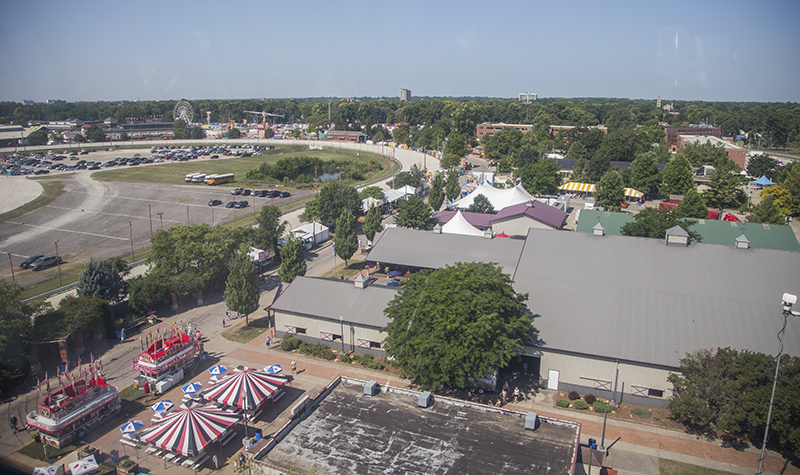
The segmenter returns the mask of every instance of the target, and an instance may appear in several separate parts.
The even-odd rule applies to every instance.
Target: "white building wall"
[[[544,229],[554,229],[550,226],[535,220],[525,215],[519,216],[503,220],[497,220],[492,222],[492,231],[495,233],[504,233],[510,236],[527,236],[529,228]]]
[[[559,370],[559,386],[576,385],[598,390],[595,395],[601,390],[606,389],[613,392],[617,367],[620,371],[617,383],[617,391],[637,397],[622,397],[622,401],[639,402],[638,398],[645,398],[663,402],[672,395],[672,386],[666,381],[670,371],[662,368],[626,362],[617,363],[613,360],[587,357],[544,350],[538,348],[526,347],[527,354],[540,356],[540,368],[541,378],[546,379],[550,370]],[[653,394],[649,390],[664,391],[660,397]]]
[[[338,322],[307,316],[301,316],[279,312],[275,312],[275,322],[277,333],[294,333],[301,338],[313,342],[317,340],[336,344],[328,345],[335,349],[340,348],[341,341],[337,339],[334,343],[328,335],[339,335],[342,331],[342,325]],[[376,329],[352,324],[345,318],[343,323],[345,350],[363,353],[371,348],[368,342],[381,343],[381,348],[372,347],[371,349],[383,351],[382,344],[386,334]],[[305,329],[305,333],[297,332],[298,328]]]

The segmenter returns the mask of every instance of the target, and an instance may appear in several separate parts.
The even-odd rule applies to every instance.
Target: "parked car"
[[[245,208],[249,206],[249,204],[247,201],[243,200],[239,201],[237,201],[235,205],[235,208]]]
[[[279,191],[279,197],[284,198],[289,197],[291,196],[290,192],[286,191]]]
[[[39,270],[56,265],[58,263],[64,262],[60,255],[57,259],[56,256],[48,256],[46,257],[42,257],[35,261],[30,267],[31,269],[35,271]]]
[[[255,190],[254,192],[253,190],[253,195],[259,197],[269,197],[271,196],[271,192],[268,190]]]
[[[30,257],[22,262],[19,266],[21,268],[30,268],[32,264],[38,260],[39,259],[45,257],[44,255],[36,255]]]
[[[49,170],[43,169],[37,169],[34,173],[34,175],[38,175],[47,174],[49,173]]]
[[[468,388],[469,393],[476,393],[480,394],[489,393],[493,393],[495,389],[481,385],[476,385]]]
[[[232,195],[240,195],[244,192],[243,188],[234,188],[231,192]]]
[[[237,204],[236,203],[235,201],[231,201],[227,203],[226,203],[225,207],[228,208],[235,208],[233,207]]]
[[[208,202],[208,206],[214,206],[221,205],[223,202],[221,200],[215,199],[213,199]]]
[[[248,189],[242,189],[241,195],[244,196],[249,196],[252,194],[252,190]]]

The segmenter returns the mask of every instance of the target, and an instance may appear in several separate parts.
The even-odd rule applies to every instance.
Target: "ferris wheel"
[[[192,107],[190,103],[184,99],[177,102],[173,110],[173,117],[175,120],[180,119],[184,121],[187,125],[192,123],[193,117],[193,111]]]

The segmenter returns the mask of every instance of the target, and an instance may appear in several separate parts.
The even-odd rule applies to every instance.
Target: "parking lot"
[[[57,273],[57,268],[49,268],[37,273],[17,267],[23,260],[35,254],[55,255],[57,241],[58,251],[65,264],[131,254],[131,242],[134,254],[148,248],[151,232],[177,224],[196,223],[220,224],[227,223],[258,212],[265,205],[280,206],[303,198],[295,193],[288,197],[235,196],[231,194],[232,187],[211,187],[198,184],[173,185],[95,181],[90,178],[91,170],[77,170],[73,172],[52,173],[53,178],[60,176],[66,188],[63,195],[42,209],[0,225],[0,252],[11,254],[17,281],[24,286],[33,279]],[[89,155],[94,160],[109,160],[122,155],[130,156],[143,150],[98,151]],[[10,281],[12,277],[8,258],[0,261],[0,275]],[[225,208],[225,204],[234,200],[247,202],[247,208]],[[211,207],[208,202],[214,199],[222,201],[223,205]]]

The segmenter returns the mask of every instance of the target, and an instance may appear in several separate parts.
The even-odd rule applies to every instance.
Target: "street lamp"
[[[159,212],[157,213],[160,219],[160,225],[162,231],[163,229],[163,212]]]
[[[12,279],[15,284],[16,284],[15,276],[14,271],[12,256],[10,252],[8,252],[9,261],[10,263],[10,267],[12,275]]]
[[[62,279],[60,261],[57,244],[58,240],[53,243],[55,244],[56,260],[58,268],[59,278],[59,287],[63,286],[62,281]]]
[[[778,333],[778,339],[780,343],[779,351],[776,360],[775,374],[773,380],[773,384],[764,436],[759,461],[758,469],[756,474],[759,475],[764,472],[763,464],[766,454],[766,447],[771,419],[771,415],[773,407],[781,356],[784,348],[783,337],[788,321],[788,316],[800,316],[800,311],[793,311],[792,306],[797,303],[798,297],[792,294],[784,293],[782,299],[784,323],[781,329]]]
[[[342,354],[344,354],[344,347],[343,320],[343,316],[340,314],[339,318],[340,322],[340,334],[341,340]]]
[[[187,215],[187,225],[190,225],[189,216],[189,207],[188,205],[186,209]]]

